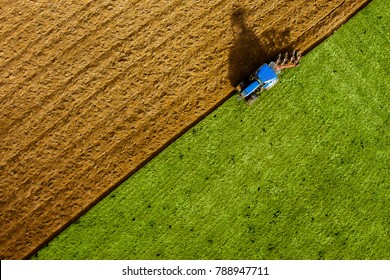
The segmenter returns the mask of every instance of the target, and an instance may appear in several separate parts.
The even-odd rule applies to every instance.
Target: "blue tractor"
[[[281,54],[275,62],[271,62],[268,64],[264,64],[255,71],[248,79],[241,82],[237,88],[239,92],[238,100],[244,99],[248,105],[252,104],[259,96],[259,93],[264,90],[268,90],[274,86],[279,80],[278,76],[283,69],[297,66],[301,57],[301,53],[297,53],[294,51],[290,59],[287,52],[283,60],[281,58]]]

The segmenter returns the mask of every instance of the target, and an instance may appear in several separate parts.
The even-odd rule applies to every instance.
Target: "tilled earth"
[[[264,0],[156,1],[123,0],[97,1],[8,1],[0,0],[0,144],[0,182],[1,190],[0,211],[0,259],[18,259],[27,258],[185,131],[230,96],[234,86],[262,63],[268,61],[281,52],[297,49],[306,52],[324,39],[366,4],[369,0],[322,0],[318,1]]]

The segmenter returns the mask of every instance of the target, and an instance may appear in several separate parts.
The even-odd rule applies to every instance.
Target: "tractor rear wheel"
[[[254,93],[253,93],[248,97],[247,102],[248,105],[252,105],[258,98],[259,97],[258,94]]]

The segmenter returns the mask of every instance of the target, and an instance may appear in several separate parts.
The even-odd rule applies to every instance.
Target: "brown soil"
[[[305,52],[324,39],[369,1],[365,0],[346,0],[294,1],[290,0],[256,1],[248,0],[172,1],[90,1],[67,0],[56,4],[51,1],[0,1],[0,87],[0,184],[1,188],[0,259],[19,259],[28,257],[98,201],[186,130],[229,97],[234,86],[257,66],[269,60],[283,50],[299,49]]]

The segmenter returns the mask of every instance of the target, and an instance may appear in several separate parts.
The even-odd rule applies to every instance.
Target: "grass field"
[[[375,0],[327,40],[304,57],[299,68],[287,70],[276,87],[265,93],[249,108],[233,97],[170,146],[41,250],[32,259],[390,259],[389,231],[390,217],[390,82],[389,78],[390,44],[390,2]]]

